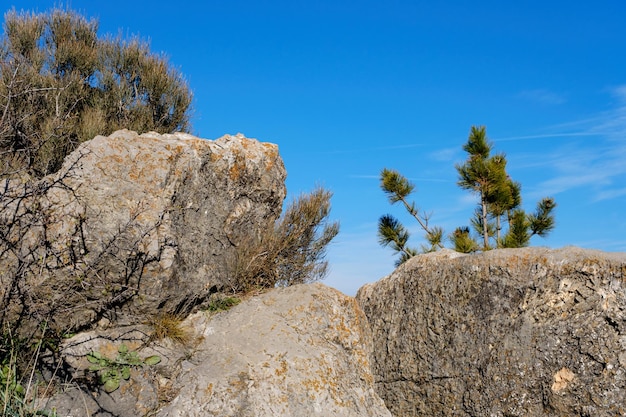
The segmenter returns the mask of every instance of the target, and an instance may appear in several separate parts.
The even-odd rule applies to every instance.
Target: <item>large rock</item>
[[[392,417],[375,391],[370,366],[372,344],[370,331],[365,316],[354,299],[321,284],[304,284],[281,289],[275,289],[247,300],[226,312],[215,314],[202,311],[192,314],[181,324],[192,336],[185,347],[165,341],[150,343],[150,347],[142,348],[140,332],[121,328],[114,337],[112,330],[96,331],[78,335],[64,343],[61,352],[77,369],[89,366],[83,355],[91,351],[97,351],[108,357],[114,357],[118,345],[123,342],[132,349],[139,349],[139,357],[156,354],[164,360],[158,365],[135,371],[129,381],[122,381],[122,386],[110,395],[102,392],[93,397],[72,388],[41,404],[41,408],[57,410],[58,415],[90,415],[131,417],[149,415],[164,417],[191,417],[196,416],[299,417],[326,416],[345,417]],[[167,403],[159,406],[158,398]]]
[[[185,312],[217,289],[228,289],[232,278],[229,263],[238,243],[258,233],[279,216],[285,194],[285,170],[276,145],[260,142],[237,135],[210,141],[183,134],[141,134],[124,130],[107,137],[99,136],[79,146],[67,159],[59,172],[34,184],[6,181],[1,184],[0,218],[3,229],[3,256],[0,262],[0,295],[8,308],[3,310],[3,322],[31,318],[62,330],[87,327],[99,320],[137,322],[161,312]]]
[[[527,248],[490,251],[486,253],[464,256],[448,251],[414,257],[388,277],[360,289],[356,297],[371,323],[374,342],[373,368],[377,390],[394,416],[626,416],[626,254],[568,248],[557,250]]]

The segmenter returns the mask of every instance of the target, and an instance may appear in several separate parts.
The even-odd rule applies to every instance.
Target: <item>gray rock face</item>
[[[279,217],[285,193],[285,170],[276,146],[240,136],[226,136],[214,141],[204,140],[185,134],[138,134],[128,131],[118,131],[107,137],[99,136],[83,144],[69,156],[58,173],[31,186],[12,181],[2,182],[0,217],[9,242],[0,263],[0,295],[7,306],[3,313],[15,316],[46,318],[51,326],[61,328],[89,326],[104,316],[107,320],[135,322],[159,312],[183,311],[209,294],[212,288],[229,288],[228,259],[243,236],[252,236]]]
[[[247,300],[227,311],[216,315],[203,311],[192,314],[182,324],[194,337],[186,346],[163,341],[142,349],[141,332],[127,329],[99,331],[78,335],[66,342],[61,351],[78,370],[89,365],[81,355],[93,350],[112,358],[121,339],[132,349],[138,349],[140,357],[157,354],[164,360],[158,365],[138,370],[111,395],[104,393],[76,402],[82,395],[75,390],[69,390],[42,404],[47,409],[54,407],[59,415],[91,415],[131,417],[149,415],[164,417],[185,416],[310,417],[314,416],[359,417],[392,417],[374,390],[374,379],[370,370],[371,336],[364,314],[354,299],[321,284],[306,284],[280,289],[275,289]],[[166,396],[167,405],[155,405]]]
[[[374,342],[373,368],[377,390],[394,416],[626,416],[626,255],[570,248],[556,250],[525,248],[492,251],[482,254],[464,256],[448,251],[414,257],[385,279],[360,289],[356,297],[371,323]]]

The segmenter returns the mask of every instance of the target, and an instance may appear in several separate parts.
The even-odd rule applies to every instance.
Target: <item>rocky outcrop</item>
[[[381,281],[361,288],[356,296],[371,324],[374,342],[373,368],[377,390],[394,416],[626,416],[626,255],[571,248],[557,250],[526,248],[490,251],[486,253],[465,256],[448,251],[414,257]]]
[[[239,241],[256,234],[279,216],[285,194],[285,170],[276,145],[260,142],[237,135],[210,141],[183,134],[141,134],[123,130],[106,137],[99,136],[81,145],[69,156],[58,173],[33,184],[6,179],[1,185],[2,259],[0,263],[0,295],[6,308],[2,310],[2,321],[13,323],[33,318],[36,323],[46,321],[50,327],[63,330],[90,327],[96,322],[139,322],[160,312],[181,312],[200,302],[217,289],[228,288],[230,284],[229,261]]]
[[[129,381],[123,381],[119,389],[111,394],[101,393],[93,397],[72,388],[41,404],[42,409],[56,408],[58,415],[141,416],[150,414],[163,417],[190,416],[308,417],[312,416],[363,417],[392,417],[374,390],[374,380],[370,370],[371,336],[364,314],[354,299],[321,284],[305,284],[271,291],[247,300],[228,311],[217,314],[201,311],[190,316],[181,324],[192,336],[185,345],[164,341],[151,343],[149,348],[143,347],[140,330],[96,331],[76,336],[63,344],[62,353],[77,370],[89,367],[84,355],[92,350],[113,357],[119,343],[124,342],[132,349],[137,349],[140,357],[157,354],[163,359],[160,364],[134,371]]]

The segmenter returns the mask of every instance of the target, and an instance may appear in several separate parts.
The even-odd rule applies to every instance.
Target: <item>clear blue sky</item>
[[[332,218],[340,221],[342,230],[328,251],[332,270],[325,283],[353,295],[362,284],[375,281],[393,271],[394,253],[377,245],[377,219],[386,212],[396,215],[414,230],[412,243],[418,247],[422,235],[400,207],[391,207],[379,187],[378,175],[383,167],[398,169],[416,184],[415,202],[432,215],[431,224],[442,225],[448,232],[468,222],[477,198],[458,188],[454,164],[465,159],[462,149],[471,125],[485,125],[496,150],[507,154],[509,174],[523,185],[524,206],[531,211],[540,197],[553,196],[557,202],[557,227],[547,239],[533,238],[532,244],[557,248],[572,245],[609,251],[626,251],[626,4],[625,0],[576,1],[481,1],[361,0],[209,1],[71,0],[70,8],[99,19],[101,33],[129,33],[150,39],[153,51],[164,52],[186,77],[194,93],[193,134],[210,139],[237,133],[278,144],[288,172],[287,189],[292,197],[319,184],[334,192]],[[60,3],[55,0],[24,0],[5,6],[42,11]]]

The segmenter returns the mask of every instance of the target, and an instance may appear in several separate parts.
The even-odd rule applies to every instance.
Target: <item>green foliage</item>
[[[320,187],[310,193],[301,195],[290,204],[277,222],[269,227],[259,236],[252,237],[240,243],[236,254],[230,263],[232,290],[236,292],[247,292],[255,289],[270,288],[277,286],[288,286],[315,281],[325,277],[329,265],[324,261],[327,246],[339,231],[339,222],[327,222],[330,211],[330,199],[333,194]]]
[[[56,412],[37,408],[33,406],[33,400],[38,391],[36,384],[33,380],[34,368],[36,360],[29,362],[25,357],[27,352],[30,353],[27,340],[16,337],[8,330],[0,336],[0,416],[5,417],[22,417],[40,415],[56,417]],[[37,353],[42,346],[41,341],[33,348]]]
[[[535,213],[528,216],[528,221],[531,232],[533,235],[544,236],[554,229],[555,225],[555,221],[552,212],[556,206],[556,202],[551,198],[544,198],[539,202]]]
[[[383,169],[381,173],[381,187],[382,189],[388,197],[390,203],[394,204],[397,202],[402,201],[412,193],[414,189],[414,185],[408,181],[408,179],[403,176],[398,172],[394,170]]]
[[[213,312],[224,311],[228,310],[232,307],[237,305],[242,301],[236,297],[225,297],[223,298],[217,298],[211,301],[207,306],[207,310]]]
[[[379,243],[383,246],[390,246],[396,253],[400,253],[400,257],[396,262],[396,266],[398,266],[410,258],[418,253],[415,249],[406,246],[408,240],[410,236],[409,233],[399,220],[388,214],[383,216],[379,220],[379,227],[378,231]]]
[[[405,177],[395,170],[383,169],[381,173],[380,182],[381,189],[385,192],[389,201],[392,205],[398,202],[402,202],[405,208],[411,216],[415,218],[425,233],[425,238],[429,245],[421,245],[421,252],[431,252],[443,247],[442,241],[444,232],[441,227],[429,227],[429,215],[422,213],[416,207],[414,202],[408,203],[407,198],[415,189],[414,185]],[[418,253],[416,249],[406,246],[410,235],[407,229],[402,225],[400,221],[391,215],[388,214],[380,217],[378,225],[378,233],[379,243],[383,246],[390,246],[396,253],[400,253],[400,257],[396,262],[396,266],[400,265],[410,258]]]
[[[151,366],[160,363],[161,357],[154,355],[141,360],[136,351],[130,351],[126,345],[122,344],[118,349],[118,355],[114,360],[106,357],[99,352],[92,352],[87,355],[87,360],[92,364],[89,369],[98,373],[103,388],[106,392],[110,393],[118,389],[122,380],[130,379],[131,369],[141,367],[145,365]]]
[[[464,163],[455,165],[458,175],[458,185],[462,188],[473,192],[479,196],[478,205],[470,221],[471,227],[481,242],[472,236],[472,232],[468,226],[458,227],[448,237],[456,251],[467,253],[501,247],[522,247],[528,245],[533,235],[546,236],[555,226],[553,210],[557,206],[553,198],[544,198],[538,204],[534,213],[528,214],[522,209],[521,184],[512,180],[506,171],[507,161],[503,153],[492,155],[493,145],[488,139],[485,126],[472,126],[467,142],[463,146],[463,150],[469,155]],[[407,198],[416,187],[397,171],[385,169],[381,172],[381,187],[391,204],[402,202],[406,209],[416,220],[425,233],[425,238],[428,244],[421,246],[421,252],[434,251],[442,247],[444,231],[439,227],[428,227],[429,216],[421,213]],[[389,246],[396,252],[400,254],[396,267],[419,252],[415,249],[408,247],[409,232],[397,219],[388,214],[379,218],[378,231],[379,243],[383,246]]]
[[[0,364],[0,404],[2,416],[19,415],[23,414],[22,410],[27,409],[25,397],[26,391],[19,378],[14,356],[4,360],[2,364]]]
[[[493,146],[488,140],[486,134],[486,128],[473,126],[470,131],[468,141],[463,148],[468,154],[468,159],[462,164],[457,164],[456,168],[459,175],[458,185],[462,188],[475,192],[479,197],[479,207],[470,222],[478,235],[482,237],[482,246],[476,242],[475,249],[489,250],[495,247],[523,247],[528,245],[533,235],[545,236],[554,228],[554,218],[552,211],[557,206],[552,198],[545,198],[539,203],[535,214],[528,214],[521,209],[521,185],[510,178],[506,170],[507,161],[504,154],[490,155]],[[469,248],[468,242],[464,242],[469,236],[455,233],[452,237],[455,247]],[[508,226],[506,234],[502,235],[503,225],[502,219],[505,215]],[[455,239],[462,240],[457,243]]]
[[[469,227],[465,226],[463,227],[459,227],[455,230],[450,238],[454,246],[454,250],[458,252],[465,253],[469,253],[474,252],[478,250],[478,245],[476,241],[470,237],[470,231]]]
[[[480,196],[480,206],[481,210],[474,224],[483,227],[479,232],[483,238],[482,250],[489,250],[489,204],[499,207],[505,204],[508,184],[506,170],[506,160],[503,154],[489,156],[493,146],[487,139],[485,127],[472,126],[468,140],[463,148],[468,154],[468,158],[465,163],[454,166],[459,174],[458,186],[476,193]]]
[[[106,134],[124,128],[140,132],[155,131],[162,133],[189,129],[189,109],[192,95],[181,75],[168,64],[165,57],[151,53],[147,43],[137,38],[125,39],[119,36],[98,37],[98,23],[69,10],[54,9],[46,13],[38,14],[13,10],[5,13],[4,33],[0,41],[0,157],[2,176],[24,173],[39,177],[58,170],[65,156],[83,142],[99,134]]]

